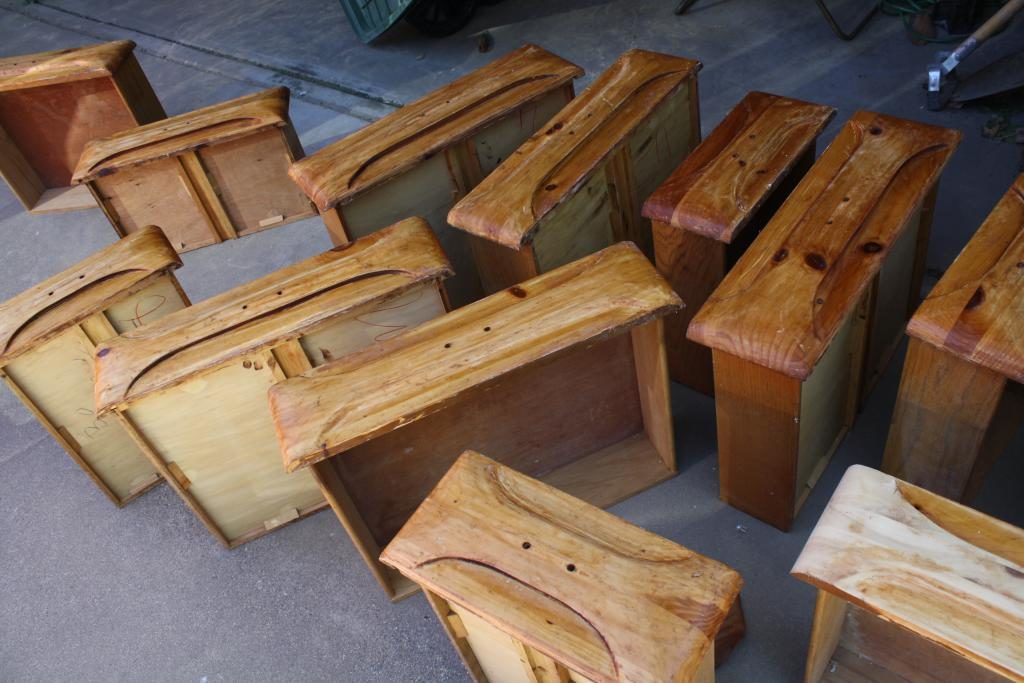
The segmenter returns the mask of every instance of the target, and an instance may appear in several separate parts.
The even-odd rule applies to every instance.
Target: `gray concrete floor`
[[[865,108],[963,129],[964,138],[943,179],[928,264],[937,271],[946,268],[1015,176],[1019,148],[979,136],[989,113],[981,108],[931,113],[922,108],[921,75],[935,48],[910,46],[896,18],[878,17],[854,43],[835,40],[809,0],[700,0],[687,17],[673,17],[670,0],[522,0],[485,8],[460,35],[435,42],[401,27],[372,49],[356,41],[335,0],[260,0],[148,2],[141,0],[54,0],[33,4],[0,0],[0,55],[7,56],[118,38],[136,40],[141,61],[169,113],[175,114],[278,83],[293,88],[292,115],[306,149],[312,151],[423,93],[530,40],[584,66],[583,86],[628,47],[638,46],[702,59],[701,106],[705,135],[748,90],[757,89],[828,103],[840,110],[825,139],[856,109]],[[385,599],[330,512],[322,513],[233,551],[222,550],[167,487],[160,487],[119,512],[107,501],[9,393],[0,391],[0,681],[227,680],[463,681],[468,677],[420,595],[393,606]],[[678,386],[672,391],[681,475],[614,508],[624,518],[733,566],[743,574],[749,635],[719,672],[719,681],[797,681],[803,669],[814,591],[787,573],[844,469],[854,463],[879,465],[900,371],[901,355],[894,361],[789,533],[772,529],[718,501],[713,403]],[[115,235],[98,211],[32,217],[0,186],[0,301],[113,242]],[[318,220],[309,220],[185,255],[179,278],[194,300],[201,300],[329,247]],[[1024,526],[1024,440],[1020,434],[976,501],[980,510]],[[471,34],[488,27],[496,40],[492,54],[479,54]],[[857,13],[853,0],[837,11]]]

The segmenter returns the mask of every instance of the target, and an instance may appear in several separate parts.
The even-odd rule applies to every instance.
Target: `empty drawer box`
[[[329,251],[212,298],[160,321],[144,334],[126,334],[103,345],[97,351],[96,401],[99,411],[122,424],[172,486],[222,544],[232,548],[324,507],[324,499],[308,471],[289,476],[282,467],[266,392],[274,383],[393,335],[446,311],[440,280],[451,271],[430,229],[419,219],[410,219],[343,248]]]
[[[415,585],[377,562],[380,552],[462,452],[476,446],[502,462],[603,508],[675,475],[676,465],[660,317],[678,310],[681,303],[634,245],[623,243],[457,310],[378,345],[277,385],[269,396],[288,471],[312,472],[360,552],[390,596],[399,598],[415,590]]]
[[[94,381],[93,356],[96,345],[187,306],[189,301],[181,290],[172,271],[180,265],[178,257],[159,229],[150,226],[104,249],[72,267],[0,305],[0,375],[50,433],[112,501],[121,506],[160,481],[157,471],[115,419],[96,415],[94,408]]]
[[[472,72],[315,153],[292,167],[290,174],[321,211],[336,244],[355,239],[410,215],[423,216],[434,228],[457,273],[446,285],[455,307],[482,297],[482,291],[466,237],[448,226],[446,219],[450,207],[573,98],[573,79],[583,74],[580,68],[534,45],[527,45]]]
[[[86,184],[118,234],[125,235],[150,222],[159,223],[180,253],[315,215],[316,210],[286,175],[290,164],[304,155],[288,115],[289,90],[280,86],[88,142],[75,171],[73,182]]]
[[[95,208],[96,204],[86,189],[70,187],[73,173],[86,143],[94,138],[162,119],[165,113],[133,54],[134,42],[117,41],[97,45],[0,59],[0,173],[24,207],[34,212],[63,211]]]

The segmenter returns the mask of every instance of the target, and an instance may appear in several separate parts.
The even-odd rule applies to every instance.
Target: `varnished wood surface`
[[[583,73],[580,68],[537,46],[528,44],[497,60],[466,75],[294,164],[289,173],[294,180],[322,211],[347,202],[357,194],[379,185],[438,152],[468,138],[500,118],[512,114],[520,107],[568,84]]]
[[[918,339],[910,338],[896,404],[893,414],[882,465],[883,471],[938,494],[959,501],[964,500],[968,483],[993,427],[997,425],[996,417],[1007,389],[1007,380],[1003,375],[957,357]],[[1010,434],[1015,433],[1021,423],[1007,424]]]
[[[97,408],[101,412],[175,385],[195,375],[200,369],[218,366],[227,360],[296,338],[331,317],[335,317],[385,297],[397,297],[415,285],[449,276],[451,269],[430,228],[421,219],[411,218],[343,247],[336,248],[165,317],[144,328],[123,335],[97,348],[96,394]]]
[[[908,326],[909,334],[958,357],[997,372],[1019,383],[1024,383],[1024,174],[1014,183],[915,313]]]
[[[860,110],[850,120],[757,239],[694,318],[687,335],[690,339],[802,380],[808,377],[844,321],[852,312],[893,246],[935,184],[961,137],[961,132]]]
[[[596,167],[624,144],[630,133],[637,129],[661,102],[695,76],[702,65],[697,61],[633,48],[624,54],[583,92],[501,164],[449,212],[449,223],[470,233],[514,249],[529,243],[541,219],[564,200],[571,196]]]
[[[643,216],[678,229],[691,231],[717,241],[729,243],[747,224],[780,181],[815,143],[816,138],[836,113],[834,108],[761,92],[751,92],[728,114],[707,139],[698,146],[644,204]]]
[[[135,43],[127,39],[82,47],[58,50],[4,58],[0,59],[0,92],[111,76],[134,49]]]
[[[621,243],[469,305],[367,349],[278,384],[269,394],[286,466],[290,471],[322,460],[443,409],[463,393],[514,370],[586,342],[590,344],[679,309],[682,303],[645,257],[631,243]]]
[[[1024,531],[870,468],[855,465],[847,471],[792,570],[793,575],[956,652],[976,664],[1014,680],[1024,679]]]
[[[91,140],[86,144],[71,182],[80,183],[115,172],[120,169],[179,154],[206,146],[224,142],[269,128],[288,126],[289,89],[283,87],[275,87],[146,125],[121,131],[110,136]]]
[[[25,352],[51,339],[66,329],[107,308],[126,291],[139,286],[155,275],[181,265],[181,261],[161,231],[157,227],[149,226],[121,240],[0,305],[0,367]]]
[[[446,600],[463,607],[490,624],[595,681],[692,681],[739,592],[742,578],[732,569],[637,527],[562,492],[469,451],[458,460],[382,554],[381,560]]]

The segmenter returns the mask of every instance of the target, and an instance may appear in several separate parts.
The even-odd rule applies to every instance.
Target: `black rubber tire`
[[[424,34],[436,37],[444,37],[455,33],[468,24],[476,9],[476,0],[421,0],[407,11],[405,19],[417,29]]]

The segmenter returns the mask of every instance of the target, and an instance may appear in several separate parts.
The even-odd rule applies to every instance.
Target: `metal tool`
[[[939,61],[929,66],[927,74],[927,109],[934,111],[942,110],[950,99],[956,83],[955,69],[986,40],[996,33],[1019,11],[1024,7],[1024,0],[1009,0],[1004,6],[978,28],[951,53],[941,53],[937,55]]]

